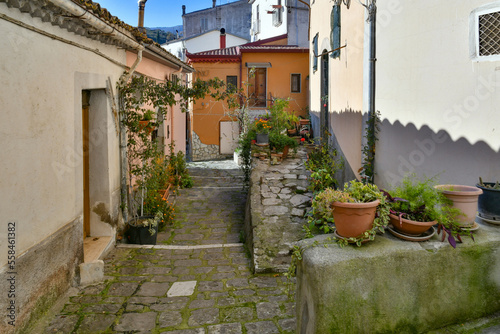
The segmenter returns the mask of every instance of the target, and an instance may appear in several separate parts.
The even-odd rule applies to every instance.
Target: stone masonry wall
[[[305,168],[306,153],[299,148],[296,157],[286,159],[278,165],[271,166],[268,159],[262,161],[258,160],[253,162],[247,206],[245,224],[246,243],[252,254],[252,268],[256,273],[271,272],[286,272],[291,260],[290,253],[292,244],[303,237],[302,227],[305,222],[304,215],[311,202],[312,194],[307,191],[308,182],[307,178],[308,172]]]
[[[220,150],[218,145],[207,145],[202,143],[198,135],[193,131],[192,140],[193,147],[192,160],[195,161],[199,161],[219,159],[225,159],[232,156],[230,155],[220,155]]]

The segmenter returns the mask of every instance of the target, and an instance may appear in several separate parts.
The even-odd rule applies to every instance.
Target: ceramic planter
[[[332,212],[336,229],[338,235],[345,238],[357,238],[367,231],[372,229],[377,207],[380,203],[380,199],[375,201],[366,203],[348,203],[334,202],[332,205],[333,210]]]
[[[401,221],[399,217],[393,214],[389,214],[390,222],[395,230],[404,234],[411,236],[417,236],[421,235],[431,228],[434,225],[438,223],[436,221],[426,222],[421,222],[409,220],[402,218]]]
[[[453,202],[453,207],[459,209],[463,214],[458,216],[458,222],[461,227],[471,227],[474,223],[478,206],[478,197],[484,192],[478,188],[473,186],[459,185],[437,185],[436,189],[440,190],[444,195]]]
[[[269,134],[266,134],[260,133],[256,135],[256,143],[259,144],[269,144]]]
[[[478,184],[476,186],[484,192],[478,198],[478,212],[479,217],[484,219],[487,221],[496,223],[500,225],[500,190],[496,189],[487,188]],[[485,185],[494,186],[496,183],[484,183]]]

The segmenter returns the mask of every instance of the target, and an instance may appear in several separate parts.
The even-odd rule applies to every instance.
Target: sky
[[[169,27],[178,25],[182,25],[182,5],[186,5],[186,13],[208,8],[212,8],[212,0],[147,0],[145,11],[144,25],[147,27]],[[107,9],[110,13],[126,23],[133,26],[137,26],[138,22],[138,0],[94,0],[103,7]],[[225,4],[237,0],[217,0],[217,5]]]

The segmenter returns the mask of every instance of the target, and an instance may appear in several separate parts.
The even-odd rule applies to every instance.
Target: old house
[[[316,135],[328,130],[331,134],[330,139],[344,158],[346,169],[340,180],[358,178],[363,162],[362,150],[366,134],[365,121],[376,109],[382,114],[375,156],[375,182],[384,187],[398,182],[407,173],[430,176],[439,175],[440,182],[474,185],[480,176],[489,180],[497,180],[500,173],[500,142],[497,133],[500,78],[497,71],[500,52],[498,41],[498,34],[500,6],[498,1],[446,1],[430,4],[426,2],[408,2],[342,1],[328,2],[316,1],[311,3],[310,54],[311,116]]]
[[[94,2],[79,0],[40,0],[20,1],[2,0],[0,4],[0,27],[4,36],[0,42],[0,53],[2,60],[0,77],[2,110],[0,114],[0,161],[2,172],[0,179],[0,215],[2,222],[0,236],[0,281],[2,318],[0,322],[0,333],[29,332],[27,328],[49,308],[53,302],[71,286],[102,277],[103,264],[98,259],[114,245],[117,225],[122,223],[121,206],[120,125],[116,86],[120,80],[126,80],[132,71],[161,80],[175,77],[187,81],[185,77],[192,69],[158,46],[144,46],[143,42],[150,43],[137,29],[125,24]],[[175,139],[180,150],[184,150],[186,139],[186,117],[174,107],[170,118],[161,133],[166,143]]]
[[[255,116],[266,112],[271,104],[274,98],[290,99],[289,112],[293,113],[298,116],[306,116],[308,97],[308,48],[287,45],[287,36],[283,35],[235,47],[219,49],[187,55],[190,62],[196,71],[193,77],[205,80],[217,77],[243,91],[245,96],[250,97],[248,105],[250,110],[250,115]],[[236,146],[239,130],[236,120],[229,115],[230,111],[224,103],[207,97],[196,102],[193,108],[193,160],[204,160],[224,157],[228,155],[232,155]]]

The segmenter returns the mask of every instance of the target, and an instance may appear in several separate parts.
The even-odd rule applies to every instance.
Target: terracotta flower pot
[[[453,202],[453,207],[459,209],[463,214],[457,217],[459,225],[463,227],[468,227],[473,226],[476,215],[478,204],[478,197],[484,192],[478,188],[473,186],[459,185],[436,185],[436,189],[440,190],[444,195]]]
[[[365,203],[348,203],[334,202],[332,205],[333,210],[332,212],[336,229],[339,236],[346,238],[354,237],[355,238],[360,236],[364,233],[372,228],[375,217],[376,210],[381,200],[376,200],[376,201]]]
[[[400,222],[399,216],[389,214],[390,222],[395,230],[404,234],[412,236],[418,236],[430,229],[434,225],[438,223],[436,221],[426,222],[422,222],[414,221],[402,218]]]

